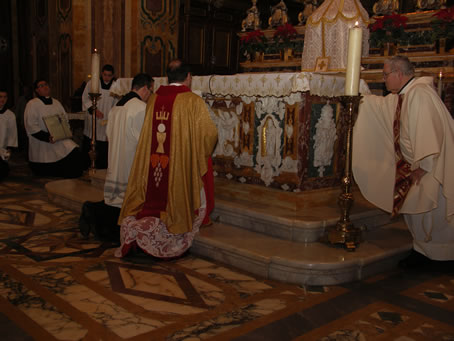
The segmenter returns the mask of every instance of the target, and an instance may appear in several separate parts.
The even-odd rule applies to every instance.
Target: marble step
[[[107,170],[105,169],[97,169],[95,173],[89,175],[91,183],[93,186],[102,190],[104,190],[104,184]]]
[[[269,279],[304,285],[334,285],[362,279],[394,268],[401,259],[407,256],[412,247],[412,238],[403,221],[399,220],[376,229],[367,231],[362,234],[363,241],[355,251],[350,252],[338,247],[317,242],[313,243],[302,243],[279,239],[259,233],[220,223],[214,223],[211,227],[202,228],[200,232],[196,237],[191,248],[191,253],[219,261]]]
[[[215,185],[215,208],[212,217],[215,221],[239,227],[271,236],[286,240],[309,243],[317,241],[324,233],[328,227],[336,225],[341,216],[340,208],[337,203],[341,188],[327,188],[294,193],[261,186],[245,184],[216,178]],[[365,226],[370,230],[390,222],[390,215],[380,210],[365,200],[358,190],[353,190],[354,202],[350,212],[350,219],[356,227]]]
[[[80,213],[82,208],[82,204],[86,201],[102,201],[104,198],[103,190],[91,184],[90,180],[82,179],[65,179],[48,182],[45,186],[49,201],[74,211]]]
[[[336,196],[340,190],[319,190],[308,193],[287,193],[257,186],[232,183],[228,184],[222,181],[216,181],[215,207],[211,217],[214,221],[243,228],[255,232],[290,241],[307,243],[316,242],[325,232],[328,227],[335,225],[340,218],[340,211],[337,204]],[[98,171],[88,179],[76,179],[58,180],[46,184],[49,200],[80,213],[83,201],[103,201],[103,180],[106,172]],[[369,229],[373,229],[388,223],[390,219],[389,215],[367,203],[358,191],[355,195],[355,202],[351,211],[350,218],[356,227],[365,226]],[[295,200],[307,201],[303,206]],[[247,188],[253,192],[246,193]]]

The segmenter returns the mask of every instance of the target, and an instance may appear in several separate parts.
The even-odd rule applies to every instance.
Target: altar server
[[[134,77],[132,84],[132,90],[121,99],[110,111],[106,134],[109,142],[108,147],[108,166],[104,188],[104,201],[98,202],[84,202],[80,219],[80,231],[87,238],[92,231],[98,240],[119,241],[120,228],[117,224],[127,185],[130,171],[145,116],[146,103],[153,89],[153,78],[147,74],[141,73]]]
[[[11,148],[18,147],[17,130],[16,122],[16,118],[13,112],[7,108],[6,104],[8,99],[8,94],[6,90],[0,88],[0,180],[6,177],[9,173],[8,159],[9,159],[11,152]]]
[[[106,169],[108,161],[108,145],[106,133],[106,129],[110,110],[115,105],[118,100],[115,96],[111,95],[110,90],[115,80],[115,75],[114,66],[107,64],[103,66],[100,79],[88,81],[82,96],[82,110],[87,112],[85,119],[83,132],[84,136],[83,147],[83,151],[85,159],[85,167],[88,168],[90,164],[90,160],[88,153],[90,150],[92,134],[92,118],[93,110],[92,105],[93,103],[89,96],[92,86],[92,82],[96,81],[100,83],[99,90],[101,96],[97,99],[96,112],[96,168],[101,169]]]
[[[29,166],[34,174],[40,176],[51,176],[69,178],[73,178],[81,176],[83,171],[81,153],[76,143],[71,138],[55,141],[48,131],[47,127],[43,119],[44,117],[53,115],[60,114],[67,119],[66,113],[61,103],[54,98],[50,97],[51,90],[46,80],[39,79],[34,82],[34,90],[37,97],[29,101],[26,106],[24,116],[24,121],[25,127],[29,140]]]

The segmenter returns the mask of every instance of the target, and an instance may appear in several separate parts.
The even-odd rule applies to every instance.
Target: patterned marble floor
[[[303,287],[265,280],[222,264],[190,255],[173,261],[160,261],[142,256],[121,260],[113,256],[115,245],[81,238],[77,230],[78,215],[48,202],[43,186],[49,179],[39,179],[30,175],[26,164],[17,161],[12,169],[12,175],[0,185],[0,340],[262,340],[391,340],[402,341],[425,340],[454,340],[454,274],[404,272],[398,270],[363,281],[341,286],[321,287]]]

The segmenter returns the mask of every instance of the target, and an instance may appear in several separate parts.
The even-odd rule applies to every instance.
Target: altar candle
[[[439,72],[438,87],[438,94],[440,97],[441,99],[442,95],[442,88],[443,90],[442,79],[443,75],[442,71]]]
[[[95,48],[92,54],[91,75],[91,90],[90,88],[91,93],[99,93],[99,80],[100,62],[100,58],[99,54]]]
[[[362,29],[358,26],[358,22],[356,22],[355,26],[349,29],[348,49],[347,62],[346,78],[345,87],[345,95],[350,96],[354,96],[358,95],[360,75],[361,49],[362,51]]]

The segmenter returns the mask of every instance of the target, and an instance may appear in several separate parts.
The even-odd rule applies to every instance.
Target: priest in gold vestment
[[[400,264],[407,267],[433,264],[437,261],[454,261],[454,122],[446,107],[434,89],[432,77],[414,78],[414,69],[407,57],[395,56],[385,62],[383,76],[387,89],[392,93],[385,97],[369,95],[364,96],[360,107],[357,121],[354,128],[352,168],[355,180],[365,198],[385,211],[403,214],[407,225],[413,237],[413,253]]]
[[[125,256],[131,248],[138,247],[146,253],[159,258],[173,258],[181,255],[191,246],[192,241],[207,213],[207,207],[212,206],[209,181],[205,180],[208,172],[209,160],[217,139],[217,129],[210,116],[206,103],[190,90],[191,74],[188,66],[179,61],[172,61],[167,71],[169,85],[160,87],[149,99],[146,114],[129,179],[127,190],[119,218],[121,245],[115,254],[120,257]]]

